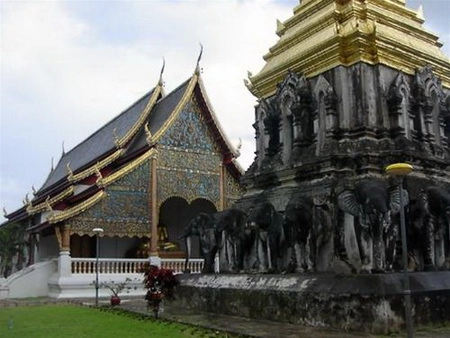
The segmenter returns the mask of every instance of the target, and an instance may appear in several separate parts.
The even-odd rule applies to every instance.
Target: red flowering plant
[[[166,298],[164,299],[174,300],[174,290],[176,286],[179,283],[174,274],[172,270],[168,269],[160,268],[154,265],[148,265],[143,268],[144,278],[144,284],[146,289],[148,290],[145,298],[151,306],[155,300]]]

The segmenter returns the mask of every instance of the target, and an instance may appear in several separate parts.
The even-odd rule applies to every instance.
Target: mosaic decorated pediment
[[[151,203],[150,184],[151,177],[150,162],[146,161],[131,172],[107,187],[105,187],[106,197],[101,201],[89,209],[68,221],[71,227],[72,232],[81,235],[91,233],[92,229],[96,227],[100,227],[104,229],[105,235],[116,236],[148,236],[150,231],[151,217],[150,207]]]
[[[182,149],[212,152],[218,152],[213,136],[208,127],[201,113],[200,108],[196,102],[192,99],[186,103],[175,122],[168,129],[160,140],[160,144],[165,146],[174,147]]]

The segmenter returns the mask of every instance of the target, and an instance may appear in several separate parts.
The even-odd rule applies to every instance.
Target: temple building
[[[256,158],[242,178],[247,194],[234,205],[247,213],[247,220],[255,241],[242,230],[240,257],[235,263],[248,275],[210,277],[180,276],[184,293],[180,297],[186,305],[195,304],[202,310],[299,324],[385,334],[411,326],[411,310],[416,324],[443,323],[449,321],[448,309],[450,304],[450,59],[441,51],[438,37],[424,28],[422,12],[407,8],[405,0],[301,0],[294,9],[292,17],[277,25],[278,40],[264,56],[265,64],[258,73],[249,75],[246,85],[258,101],[255,111]]]
[[[31,199],[26,199],[24,207],[7,215],[8,220],[2,227],[17,223],[26,231],[28,240],[27,257],[21,257],[22,267],[55,258],[59,258],[58,276],[54,278],[51,294],[57,298],[64,293],[60,278],[66,269],[66,278],[75,270],[73,258],[93,259],[96,254],[95,228],[102,228],[100,258],[118,259],[184,258],[184,248],[179,239],[188,221],[200,212],[211,213],[227,208],[244,193],[239,181],[243,171],[236,160],[240,150],[233,147],[223,131],[207,97],[198,66],[192,77],[168,94],[164,92],[162,74],[156,86],[127,109],[74,148],[63,154],[56,166],[52,169],[43,185]],[[199,257],[198,246],[193,256]]]

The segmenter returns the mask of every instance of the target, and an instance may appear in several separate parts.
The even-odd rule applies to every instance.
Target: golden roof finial
[[[114,142],[117,148],[121,147],[120,146],[120,139],[117,133],[117,128],[114,128],[113,130],[113,134]]]
[[[49,212],[53,212],[53,209],[49,201],[50,200],[50,196],[47,196],[47,197],[44,203],[45,203],[46,208]]]
[[[203,51],[203,46],[200,42],[200,52],[198,58],[196,67],[195,71],[195,75],[200,75],[201,72],[200,63],[202,57]]]
[[[425,18],[424,19],[424,14],[423,5],[421,5],[418,7],[417,14],[417,18],[424,20]]]
[[[146,136],[146,141],[148,145],[152,146],[154,144],[153,140],[153,136],[150,130],[149,129],[149,125],[148,123],[144,125],[144,128]]]
[[[68,178],[74,177],[73,176],[73,172],[70,166],[70,160],[68,163],[67,161],[66,168],[68,176]]]
[[[24,206],[25,205],[29,205],[30,203],[30,201],[28,195],[29,193],[27,192],[23,201]]]
[[[103,178],[103,176],[99,168],[99,163],[97,163],[94,167],[94,169],[96,173],[97,177],[96,182],[98,184],[100,184]]]
[[[238,158],[241,154],[242,143],[242,139],[240,138],[239,137],[239,141],[236,148],[236,158]]]

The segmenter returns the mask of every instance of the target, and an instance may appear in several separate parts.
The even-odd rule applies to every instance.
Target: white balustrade
[[[98,262],[100,266],[98,270],[100,274],[138,274],[142,272],[142,268],[150,261],[147,259],[126,259],[104,258],[99,258]],[[96,270],[95,271],[96,258],[71,258],[71,264],[72,274],[94,274]],[[165,269],[171,269],[175,274],[182,273],[185,269],[185,259],[179,259],[163,258],[161,261],[161,267]],[[200,273],[204,264],[204,259],[190,259],[187,268],[192,273]]]

